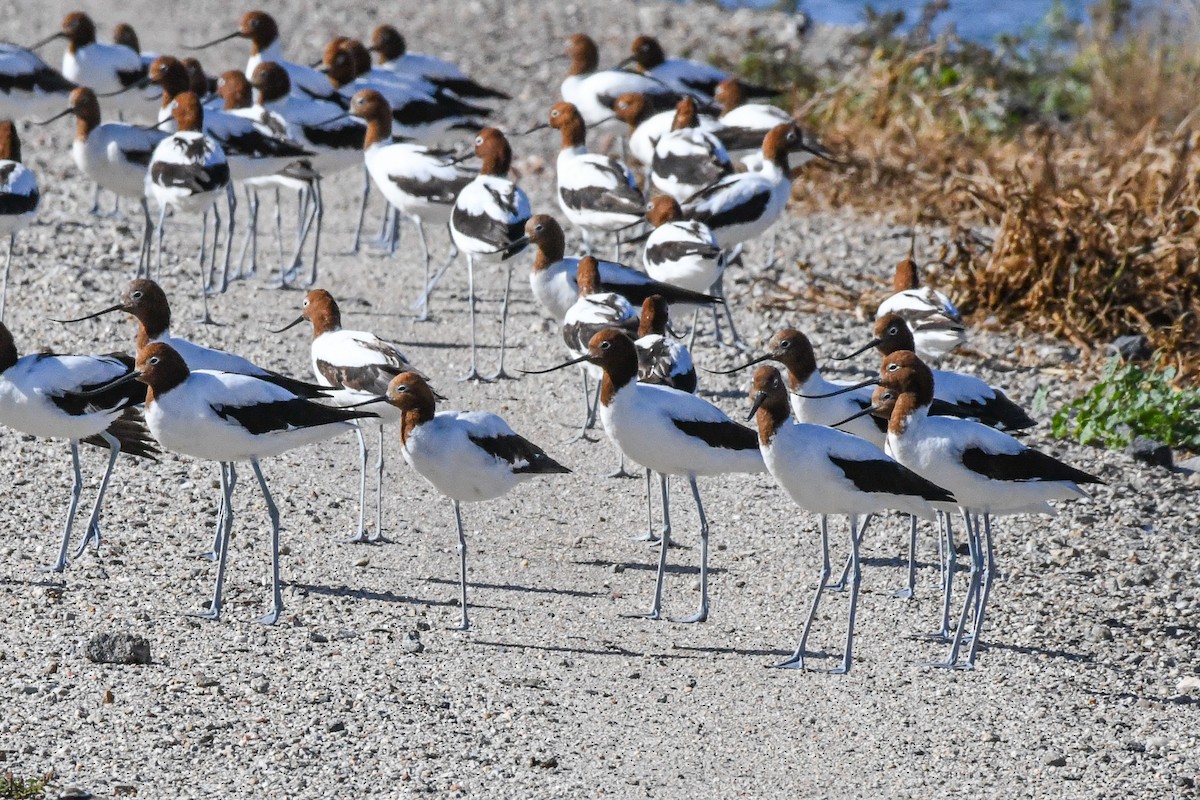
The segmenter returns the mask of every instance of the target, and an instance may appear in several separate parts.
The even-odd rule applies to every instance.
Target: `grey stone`
[[[1135,459],[1153,465],[1172,469],[1174,463],[1173,454],[1170,447],[1147,437],[1137,436],[1126,449],[1127,453]]]
[[[149,664],[151,660],[149,642],[142,636],[125,632],[94,634],[85,645],[84,655],[91,661],[97,663],[122,664]]]
[[[1132,334],[1118,337],[1106,347],[1106,353],[1118,355],[1125,361],[1145,361],[1152,357],[1153,350],[1146,335]]]

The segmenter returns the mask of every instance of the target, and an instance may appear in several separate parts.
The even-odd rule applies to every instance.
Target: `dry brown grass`
[[[1118,46],[1094,41],[1081,48],[1070,71],[1058,76],[1065,83],[1085,74],[1088,83],[1072,85],[1083,112],[1070,121],[1024,122],[1014,117],[1012,76],[994,62],[963,62],[939,46],[870,54],[856,73],[810,98],[796,109],[834,149],[849,156],[850,168],[810,171],[797,182],[795,196],[817,206],[891,211],[898,220],[950,225],[955,234],[941,257],[960,308],[979,317],[992,316],[1065,337],[1085,347],[1101,346],[1119,334],[1142,332],[1189,376],[1200,374],[1200,158],[1194,139],[1200,54],[1138,33]]]

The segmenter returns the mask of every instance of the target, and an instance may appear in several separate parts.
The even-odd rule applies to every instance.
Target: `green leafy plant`
[[[1112,448],[1121,448],[1138,436],[1144,436],[1167,445],[1200,451],[1200,390],[1175,388],[1176,370],[1172,367],[1160,369],[1161,359],[1148,369],[1126,363],[1114,356],[1107,362],[1102,378],[1085,394],[1058,411],[1052,418],[1052,433],[1059,438],[1073,438],[1084,444],[1097,444]]]
[[[45,789],[47,781],[47,776],[32,778],[23,778],[16,776],[10,771],[0,772],[0,798],[15,800],[39,800],[45,797]]]

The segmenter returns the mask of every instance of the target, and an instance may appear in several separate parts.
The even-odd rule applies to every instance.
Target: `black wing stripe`
[[[709,422],[705,421],[672,419],[673,424],[686,435],[696,437],[712,447],[733,450],[754,450],[759,448],[757,432],[751,429],[732,421]]]
[[[527,473],[567,473],[571,471],[550,457],[539,447],[525,438],[515,434],[501,436],[485,437],[468,436],[471,442],[492,456],[513,466],[513,472],[518,474]]]
[[[929,481],[895,461],[888,459],[880,459],[863,461],[839,458],[830,454],[829,458],[855,486],[858,490],[869,493],[882,493],[907,496],[918,496],[928,501],[954,502],[955,498],[950,492]]]
[[[1100,479],[1038,451],[1026,447],[1016,454],[990,454],[980,448],[968,448],[963,452],[962,463],[970,470],[993,480],[1019,482],[1026,481],[1069,481],[1077,484],[1102,483]]]
[[[211,405],[214,412],[223,419],[233,421],[252,434],[257,435],[297,428],[305,428],[377,416],[372,412],[354,410],[322,405],[303,398],[293,398],[286,400],[242,406]]]

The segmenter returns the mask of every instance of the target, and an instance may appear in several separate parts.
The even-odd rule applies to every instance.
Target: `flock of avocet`
[[[281,617],[279,515],[258,462],[265,457],[341,434],[358,436],[361,474],[357,542],[379,538],[385,428],[397,421],[402,457],[453,504],[460,558],[461,628],[468,628],[466,554],[460,504],[497,498],[533,476],[570,471],[491,412],[435,411],[441,397],[396,345],[368,332],[344,329],[336,299],[317,287],[323,179],[361,163],[365,175],[354,245],[357,251],[372,182],[389,203],[379,238],[394,251],[402,217],[415,224],[425,268],[425,290],[414,306],[427,317],[430,293],[459,250],[466,255],[471,323],[469,380],[506,379],[504,340],[514,256],[532,246],[531,289],[542,309],[558,323],[571,359],[547,370],[580,366],[587,432],[598,416],[624,467],[627,460],[660,477],[663,526],[644,535],[661,547],[649,618],[659,619],[671,529],[667,484],[672,475],[687,480],[700,520],[700,604],[683,622],[702,622],[708,617],[708,529],[699,488],[699,476],[768,472],[798,506],[819,516],[822,569],[797,648],[781,667],[802,668],[818,605],[831,582],[827,517],[848,516],[851,557],[838,583],[849,588],[849,625],[839,672],[849,671],[860,579],[859,543],[871,518],[890,509],[911,515],[910,564],[901,597],[913,594],[918,518],[938,519],[944,596],[938,636],[951,644],[944,668],[974,665],[996,568],[990,520],[994,515],[1052,512],[1049,501],[1079,497],[1096,478],[1025,446],[1007,433],[1035,422],[1002,392],[973,377],[928,366],[964,341],[967,329],[949,298],[922,286],[911,254],[896,267],[895,294],[881,306],[869,344],[884,355],[878,377],[849,386],[822,379],[811,343],[800,330],[784,329],[740,369],[765,362],[753,375],[747,428],[695,393],[698,382],[691,355],[701,307],[711,306],[715,340],[745,350],[726,305],[727,341],[719,326],[723,270],[780,218],[788,201],[793,165],[829,155],[782,110],[749,99],[776,94],[698,62],[668,58],[653,37],[637,37],[625,62],[602,70],[594,40],[580,33],[566,43],[569,73],[540,127],[560,131],[556,194],[562,215],[583,234],[586,256],[567,256],[564,230],[554,215],[536,214],[513,178],[510,139],[483,121],[505,94],[472,81],[457,65],[406,50],[404,38],[390,25],[375,29],[369,47],[346,36],[329,41],[316,67],[285,60],[275,19],[253,10],[222,40],[244,38],[252,48],[246,68],[208,78],[196,60],[141,52],[133,29],[118,25],[112,44],[101,43],[87,14],[67,14],[62,29],[31,49],[0,46],[0,135],[0,220],[10,239],[0,299],[0,422],[22,433],[70,440],[75,481],[53,571],[65,569],[81,490],[79,442],[109,447],[109,462],[75,556],[100,543],[103,495],[120,452],[152,459],[161,449],[219,463],[221,494],[210,558],[218,563],[213,595],[201,617],[219,618],[238,465],[249,461],[272,519],[273,578],[268,624]],[[146,223],[135,277],[115,304],[70,322],[121,311],[138,321],[135,355],[25,355],[1,320],[14,236],[38,211],[36,176],[22,165],[15,120],[46,121],[74,116],[73,161],[100,191],[139,202]],[[262,369],[246,359],[172,335],[170,305],[158,283],[166,218],[201,214],[200,297],[256,274],[258,193],[298,193],[296,251],[280,265],[277,283],[307,282],[302,314],[289,326],[310,323],[313,384]],[[476,365],[474,267],[479,260],[508,262],[498,371],[485,378]],[[587,150],[587,131],[607,126],[645,171],[638,177],[622,160]],[[362,434],[374,427],[378,437],[375,534],[365,525],[367,448]],[[958,569],[954,527],[961,516],[970,570],[957,619],[951,602]],[[434,274],[425,225],[448,225],[455,252]],[[237,264],[232,254],[239,184],[251,212]],[[57,37],[68,42],[60,74],[33,51]],[[667,327],[668,308],[692,312],[688,347]],[[622,235],[643,245],[643,271],[620,263]],[[612,262],[592,256],[591,238],[608,232],[618,242]],[[468,151],[435,149],[463,131],[476,138]],[[158,116],[157,125],[102,121],[102,111],[112,116]]]

